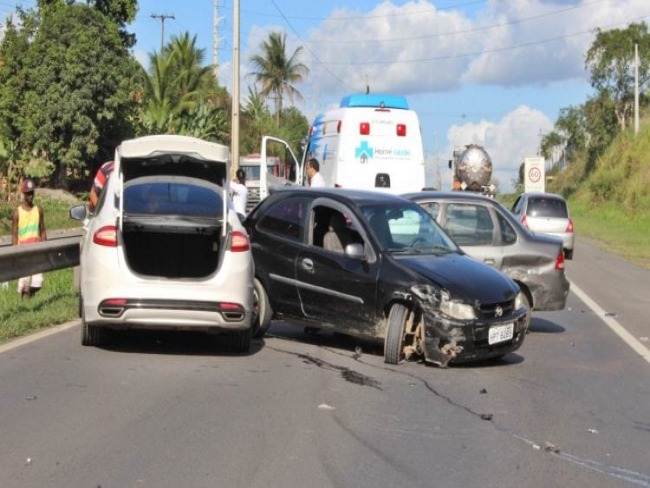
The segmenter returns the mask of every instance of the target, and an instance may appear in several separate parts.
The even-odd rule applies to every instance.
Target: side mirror
[[[79,220],[83,221],[87,217],[88,213],[85,203],[81,205],[72,206],[69,212],[70,217],[75,220]]]
[[[345,256],[349,258],[362,260],[366,258],[363,244],[357,243],[353,243],[347,245],[344,252]]]

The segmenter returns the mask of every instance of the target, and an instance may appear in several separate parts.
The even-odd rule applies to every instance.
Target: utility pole
[[[233,0],[233,43],[232,64],[233,72],[231,118],[231,169],[233,177],[239,166],[239,162],[240,124],[240,118],[239,114],[240,106],[240,44],[240,19],[239,15],[240,11],[239,4],[239,0]]]
[[[634,107],[634,132],[635,138],[639,131],[639,65],[638,44],[635,44],[635,59],[634,63],[635,77]]]
[[[168,19],[175,19],[175,15],[161,14],[151,14],[151,17],[155,19],[159,19],[161,22],[161,37],[160,50],[161,54],[164,46],[164,28],[165,20]]]

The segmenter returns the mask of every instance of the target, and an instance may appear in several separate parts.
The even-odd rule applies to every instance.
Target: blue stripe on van
[[[357,94],[344,97],[340,103],[340,108],[357,107],[381,107],[397,109],[403,109],[408,110],[408,104],[406,99],[404,96],[384,94]]]

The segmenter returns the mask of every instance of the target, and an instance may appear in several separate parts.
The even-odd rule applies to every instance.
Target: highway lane
[[[117,487],[138,486],[174,487],[387,486],[609,487],[650,486],[647,448],[650,437],[650,367],[572,293],[566,311],[534,314],[532,329],[521,350],[502,361],[444,369],[413,363],[385,366],[380,347],[329,334],[310,336],[279,321],[273,324],[269,338],[256,342],[250,356],[230,356],[216,339],[193,334],[121,333],[110,348],[81,348],[78,327],[0,353],[0,487],[85,486]],[[579,246],[568,270],[572,281],[581,279],[577,270],[594,263],[578,259]],[[612,286],[597,279],[578,284],[596,295],[589,287]],[[631,315],[623,307],[620,318]]]

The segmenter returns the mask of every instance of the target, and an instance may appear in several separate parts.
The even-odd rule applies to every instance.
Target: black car
[[[395,364],[405,359],[423,358],[428,362],[441,365],[502,356],[519,348],[524,341],[526,309],[517,283],[496,270],[465,255],[428,213],[415,203],[401,197],[384,193],[338,189],[291,188],[275,191],[251,212],[244,223],[250,236],[256,272],[255,287],[259,309],[259,331],[265,331],[273,316],[301,326],[321,328],[345,334],[384,342],[385,363]]]

